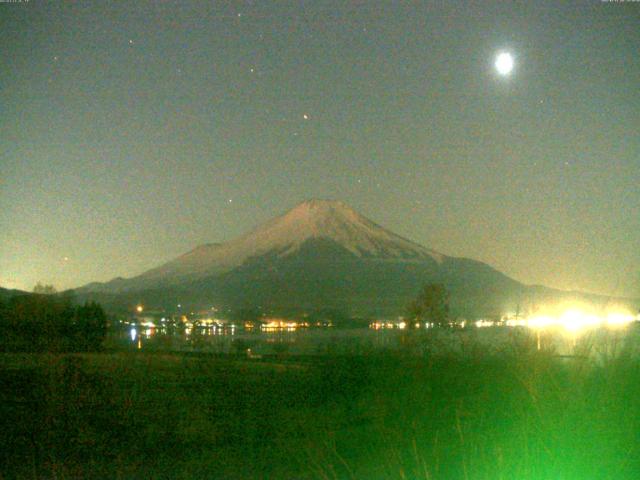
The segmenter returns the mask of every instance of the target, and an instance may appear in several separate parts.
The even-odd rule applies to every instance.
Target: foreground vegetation
[[[0,355],[0,470],[3,478],[256,478],[365,479],[633,479],[640,473],[640,361],[624,354],[596,364],[584,357],[559,358],[548,352],[538,352],[527,339],[500,353],[472,353],[417,357],[394,354],[287,359],[250,360],[230,357],[133,352],[68,354],[58,353],[7,353]]]
[[[84,352],[101,350],[107,333],[107,317],[101,306],[95,303],[87,303],[83,305],[76,305],[72,296],[64,295],[54,295],[49,294],[28,294],[11,296],[6,303],[0,300],[0,352]]]

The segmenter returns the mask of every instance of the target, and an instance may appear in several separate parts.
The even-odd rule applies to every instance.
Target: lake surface
[[[117,348],[171,351],[190,351],[226,354],[243,352],[250,356],[281,354],[300,355],[357,355],[388,351],[395,352],[408,352],[413,354],[444,353],[473,354],[481,351],[494,353],[533,350],[548,350],[560,355],[592,356],[599,358],[608,358],[623,354],[640,355],[640,324],[634,323],[618,329],[599,328],[578,332],[568,332],[558,328],[546,330],[534,330],[523,327],[496,326],[485,328],[403,330],[391,329],[320,327],[269,330],[233,328],[196,328],[181,331],[131,326],[112,332],[108,344]]]

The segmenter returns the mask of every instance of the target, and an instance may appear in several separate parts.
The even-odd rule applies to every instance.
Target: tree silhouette
[[[33,287],[33,292],[39,294],[44,294],[49,295],[57,293],[57,292],[56,288],[52,285],[46,284],[48,285],[44,285],[40,282],[39,282]]]
[[[427,322],[432,323],[436,326],[449,326],[449,294],[445,286],[441,284],[434,283],[425,285],[421,290],[414,301],[410,305],[408,309],[408,326],[411,327],[417,322]]]
[[[107,317],[101,306],[95,303],[89,303],[82,306],[73,305],[68,296],[27,294],[14,296],[0,308],[0,351],[47,351],[51,352],[72,351],[93,351],[101,349],[107,330]]]

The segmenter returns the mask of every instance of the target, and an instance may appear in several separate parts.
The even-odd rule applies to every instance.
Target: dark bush
[[[75,306],[68,297],[35,294],[12,297],[6,304],[0,307],[0,351],[47,352],[94,351],[100,349],[106,335],[107,323],[106,316],[101,306],[95,303],[88,303],[82,306]]]

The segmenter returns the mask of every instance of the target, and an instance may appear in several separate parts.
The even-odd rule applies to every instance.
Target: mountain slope
[[[119,278],[105,284],[89,284],[88,290],[113,292],[182,284],[196,279],[225,273],[241,266],[250,260],[269,254],[284,257],[294,254],[310,239],[329,239],[359,258],[369,257],[410,261],[442,261],[444,256],[401,237],[383,228],[359,214],[341,201],[311,200],[302,203],[282,216],[276,218],[238,238],[222,244],[217,243],[203,245],[167,263],[128,280]]]
[[[118,278],[104,284],[92,283],[78,290],[83,297],[98,300],[109,306],[129,308],[139,302],[173,311],[177,304],[192,310],[217,306],[231,309],[256,308],[274,312],[305,312],[323,309],[339,310],[352,315],[400,315],[422,285],[433,282],[445,283],[451,294],[453,313],[457,315],[496,315],[571,295],[567,292],[525,286],[483,263],[471,259],[448,257],[403,238],[372,222],[341,202],[322,200],[311,200],[302,203],[288,212],[229,242],[203,245],[171,261],[131,279]]]
[[[0,301],[6,301],[10,299],[11,297],[25,295],[29,295],[32,293],[14,289],[7,289],[0,287]]]

